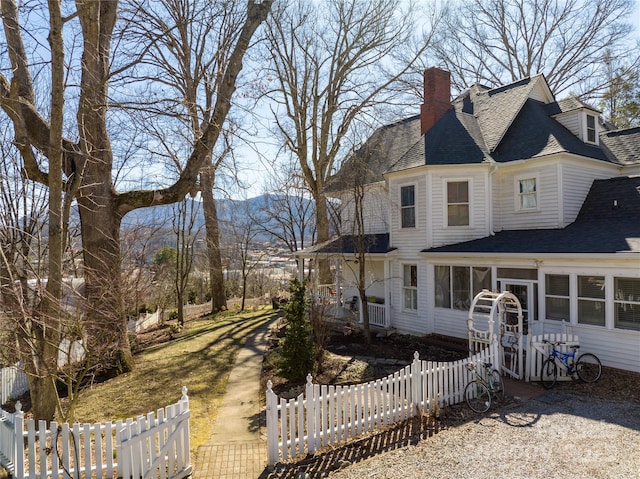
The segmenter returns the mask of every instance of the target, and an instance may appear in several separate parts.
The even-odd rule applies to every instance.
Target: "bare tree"
[[[264,250],[257,246],[256,239],[260,233],[259,222],[249,209],[249,202],[244,202],[245,209],[234,207],[234,214],[231,219],[231,223],[230,227],[232,234],[233,242],[236,246],[235,265],[237,265],[241,275],[241,310],[245,309],[246,298],[248,289],[248,280],[250,275],[255,269],[266,254]]]
[[[376,114],[375,106],[390,108],[398,94],[392,87],[409,72],[413,64],[425,51],[429,43],[429,35],[421,34],[421,42],[415,42],[415,36],[421,33],[416,21],[416,5],[395,0],[331,0],[324,2],[297,0],[281,3],[269,22],[268,34],[272,84],[265,93],[274,101],[273,111],[278,133],[284,146],[297,161],[315,203],[316,215],[317,243],[327,241],[330,235],[328,206],[324,190],[326,180],[333,173],[337,161],[344,153],[343,140],[350,130],[355,119]],[[320,268],[321,281],[330,281],[329,265],[324,261]],[[396,62],[394,54],[400,50],[404,52],[402,62]],[[406,51],[417,43],[418,47],[412,51]]]
[[[121,99],[136,85],[156,85],[160,78],[135,78],[150,44],[112,44],[121,5],[116,1],[77,1],[76,9],[59,18],[60,27],[77,28],[77,35],[62,35],[63,40],[78,43],[64,45],[65,52],[80,52],[82,56],[63,59],[56,47],[39,58],[26,52],[23,32],[41,28],[40,15],[20,15],[19,10],[34,7],[10,0],[0,2],[6,47],[0,59],[12,67],[0,75],[0,106],[12,121],[16,141],[29,177],[51,188],[56,180],[50,167],[60,156],[62,189],[70,191],[69,185],[78,184],[76,197],[81,221],[87,322],[90,350],[106,343],[113,356],[104,365],[115,373],[133,368],[122,301],[120,227],[123,216],[136,208],[176,202],[195,189],[200,170],[212,153],[229,112],[237,78],[242,68],[242,60],[255,32],[270,11],[272,0],[248,1],[242,17],[245,21],[234,36],[226,37],[221,33],[219,40],[231,45],[217,72],[218,91],[209,114],[200,126],[200,136],[179,156],[183,161],[178,175],[165,188],[118,191],[113,183],[114,153],[109,132],[109,114],[112,106],[110,92]],[[68,88],[68,98],[77,100],[74,106],[62,112],[42,110],[36,98],[32,75],[40,71],[47,73],[60,64],[66,65],[68,77],[78,80],[78,88]],[[62,138],[59,143],[56,122],[60,118],[67,123],[65,131],[74,131],[75,138]],[[156,37],[161,37],[176,26],[164,24]],[[28,153],[36,149],[49,163],[39,161],[37,156]],[[52,95],[51,108],[61,108]],[[132,25],[120,22],[122,29]],[[22,25],[21,21],[36,23]],[[32,35],[26,39],[39,40]]]
[[[304,249],[306,241],[315,242],[315,231],[313,202],[305,181],[299,173],[295,163],[275,166],[265,185],[265,203],[260,212],[259,226],[263,231],[284,244],[291,253]],[[299,263],[299,268],[304,271],[304,263]]]
[[[195,252],[195,247],[201,228],[197,224],[201,206],[199,202],[194,201],[190,198],[186,198],[185,200],[174,205],[174,210],[173,229],[176,240],[176,251],[175,288],[177,301],[178,321],[179,325],[184,325],[184,306],[187,301],[187,291],[192,270]]]
[[[607,86],[606,66],[604,53],[610,51],[620,57],[629,58],[631,63],[637,62],[640,56],[638,48],[629,41],[633,26],[628,22],[633,8],[633,0],[571,0],[567,1],[547,0],[461,0],[447,3],[447,11],[436,46],[436,55],[439,62],[451,72],[453,84],[461,90],[476,82],[496,86],[543,72],[552,91],[588,95],[600,92]]]
[[[183,137],[186,143],[193,144],[202,136],[204,127],[212,120],[216,99],[220,92],[223,78],[220,73],[231,57],[234,45],[233,41],[240,33],[245,21],[245,12],[237,3],[220,0],[198,0],[194,1],[174,0],[132,0],[132,6],[127,12],[130,24],[135,24],[134,37],[140,37],[145,45],[150,45],[142,60],[147,68],[154,72],[168,88],[169,97],[154,89],[149,95],[156,104],[165,106],[157,108],[160,123],[156,130],[156,136],[167,152],[167,156],[179,171],[183,166],[173,158],[179,157],[178,150],[185,145],[165,141],[164,125],[169,121],[177,136]],[[199,177],[199,183],[205,220],[212,307],[212,312],[218,311],[226,305],[220,250],[220,240],[217,209],[214,190],[218,173],[231,157],[233,126],[227,119],[222,132],[223,138],[205,159]],[[134,103],[130,108],[136,109],[138,105]]]

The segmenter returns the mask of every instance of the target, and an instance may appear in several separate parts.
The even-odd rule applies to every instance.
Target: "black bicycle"
[[[597,356],[591,353],[586,353],[581,355],[576,358],[576,354],[579,346],[575,345],[570,346],[573,351],[566,353],[557,349],[557,346],[562,345],[567,343],[544,340],[542,342],[551,345],[551,352],[548,358],[543,361],[540,377],[541,382],[544,388],[549,389],[555,385],[558,375],[558,364],[560,364],[566,369],[568,374],[572,379],[579,378],[584,382],[589,383],[595,382],[601,377],[602,371],[601,363]]]

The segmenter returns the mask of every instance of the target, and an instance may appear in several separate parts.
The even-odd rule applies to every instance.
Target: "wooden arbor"
[[[522,308],[517,296],[507,291],[498,293],[484,290],[475,296],[470,307],[467,322],[468,326],[469,344],[470,353],[474,354],[490,345],[494,340],[498,342],[501,360],[500,369],[516,379],[522,379],[524,375],[524,365],[523,356],[524,344],[523,337],[524,333]]]

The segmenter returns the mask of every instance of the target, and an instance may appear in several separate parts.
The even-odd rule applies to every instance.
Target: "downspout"
[[[490,236],[494,236],[495,234],[493,227],[494,223],[494,217],[493,194],[493,177],[495,173],[498,169],[498,165],[494,161],[490,159],[486,159],[487,162],[493,163],[489,171],[488,179],[487,198],[488,209],[489,233]]]

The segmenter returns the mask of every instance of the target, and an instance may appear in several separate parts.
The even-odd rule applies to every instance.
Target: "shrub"
[[[138,337],[136,333],[132,332],[128,332],[127,337],[128,335],[128,339],[130,346],[132,352],[137,352],[139,348],[139,346]]]
[[[284,308],[285,316],[287,323],[286,333],[282,345],[280,371],[282,376],[292,381],[303,381],[308,373],[312,373],[315,362],[315,349],[311,335],[311,328],[308,317],[308,301],[305,295],[305,287],[295,278],[291,282],[289,290],[291,294],[291,298]]]

